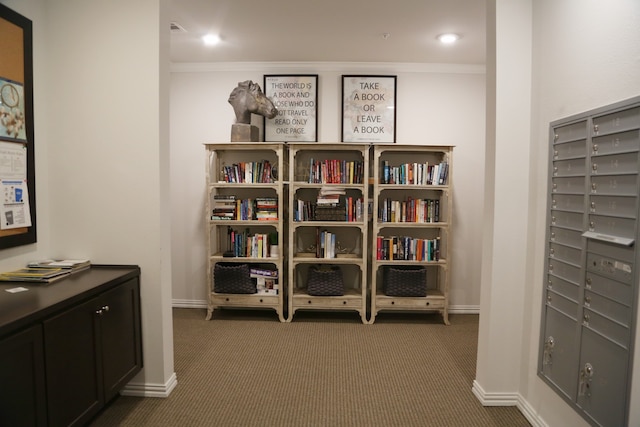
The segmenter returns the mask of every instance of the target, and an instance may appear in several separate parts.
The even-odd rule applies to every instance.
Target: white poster
[[[0,229],[8,229],[26,227],[31,227],[31,219],[27,184],[26,180],[7,180],[3,179],[1,182],[2,192],[2,203],[0,211]]]

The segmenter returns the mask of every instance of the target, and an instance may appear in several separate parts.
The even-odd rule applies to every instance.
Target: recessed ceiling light
[[[212,34],[208,34],[204,36],[203,35],[202,39],[205,45],[209,46],[213,46],[219,43],[221,38],[217,35]]]
[[[461,38],[458,34],[450,33],[446,33],[438,36],[437,39],[442,43],[447,44],[451,44],[455,42]]]

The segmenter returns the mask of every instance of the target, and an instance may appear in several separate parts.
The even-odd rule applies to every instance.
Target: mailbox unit
[[[541,377],[588,421],[595,426],[620,426],[628,423],[629,394],[638,282],[638,202],[640,191],[639,173],[640,131],[640,96],[616,104],[553,122],[550,127],[550,157],[544,295],[538,372]]]

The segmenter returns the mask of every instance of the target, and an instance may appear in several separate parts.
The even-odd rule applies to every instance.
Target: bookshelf
[[[407,311],[436,311],[441,313],[445,324],[450,324],[448,319],[450,258],[449,247],[451,237],[453,146],[427,146],[388,144],[372,145],[373,205],[371,251],[371,302],[369,323],[374,323],[377,314],[382,310]],[[410,292],[407,296],[393,288],[393,283],[398,281],[407,283],[421,281],[423,290],[426,280],[426,292]]]
[[[367,296],[368,196],[369,144],[325,143],[288,143],[289,161],[288,249],[290,253],[288,259],[288,321],[292,320],[297,310],[357,311],[363,323],[367,323]],[[341,277],[344,290],[343,295],[328,295],[311,292],[309,286],[312,276],[321,271],[328,273],[331,268]]]
[[[208,299],[207,320],[211,319],[216,308],[232,307],[263,308],[275,310],[281,322],[286,321],[283,289],[284,251],[274,249],[275,243],[282,243],[284,226],[284,199],[285,145],[281,143],[253,143],[236,142],[232,143],[205,143],[206,157],[206,181],[205,224],[207,236],[207,279]],[[225,267],[232,271],[245,266],[242,277],[255,283],[255,293],[236,293],[223,283],[219,273],[217,285],[215,272]]]

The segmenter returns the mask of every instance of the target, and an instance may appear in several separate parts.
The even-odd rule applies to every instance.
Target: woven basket
[[[383,274],[383,291],[385,295],[390,296],[425,297],[427,292],[426,273],[426,268],[422,266],[385,266]]]
[[[344,284],[340,268],[336,266],[326,266],[318,267],[314,266],[309,269],[307,287],[307,291],[309,295],[320,296],[340,296],[344,295]]]
[[[214,292],[219,293],[242,294],[252,294],[257,292],[256,283],[250,279],[250,270],[248,264],[226,263],[216,263],[213,272]]]

